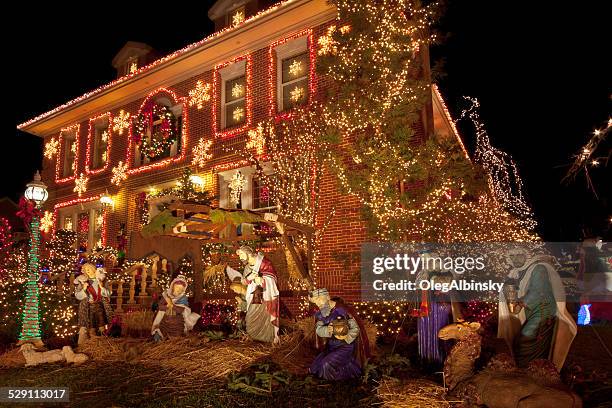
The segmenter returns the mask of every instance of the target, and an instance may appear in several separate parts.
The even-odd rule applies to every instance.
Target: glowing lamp
[[[47,200],[48,196],[47,186],[41,181],[41,177],[39,171],[37,171],[32,182],[28,183],[25,192],[25,197],[29,200],[34,201],[39,208],[43,203]]]
[[[107,192],[100,197],[100,203],[105,207],[113,207],[114,205],[114,201],[110,195],[109,196]]]

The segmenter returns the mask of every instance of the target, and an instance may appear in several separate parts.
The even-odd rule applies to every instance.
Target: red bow
[[[22,219],[28,229],[31,222],[34,217],[42,217],[42,212],[37,207],[34,201],[29,200],[25,197],[21,197],[19,203],[19,211],[15,214]]]

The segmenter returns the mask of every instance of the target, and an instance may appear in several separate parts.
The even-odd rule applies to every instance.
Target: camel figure
[[[483,371],[474,374],[475,360],[480,356],[481,348],[480,323],[457,322],[443,327],[438,334],[439,338],[445,340],[453,339],[457,341],[446,358],[443,370],[447,387],[452,395],[462,397],[466,407],[475,407],[485,405],[490,408],[582,408],[581,398],[564,386],[554,365],[549,360],[533,360],[526,369],[518,369],[510,356],[502,354],[494,357]]]

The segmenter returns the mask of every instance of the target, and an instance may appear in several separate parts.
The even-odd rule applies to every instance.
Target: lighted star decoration
[[[48,211],[45,211],[43,216],[40,220],[40,231],[47,233],[52,229],[54,222],[52,213]]]
[[[73,190],[75,192],[77,192],[78,196],[81,197],[83,193],[87,191],[87,185],[89,178],[87,177],[82,173],[81,173],[78,178],[75,179],[75,186]]]
[[[245,14],[243,10],[239,10],[235,12],[232,17],[232,25],[235,26],[245,21]]]
[[[246,184],[246,178],[242,175],[240,171],[237,171],[232,178],[228,186],[230,193],[230,202],[233,204],[239,204],[241,194]]]
[[[204,140],[204,138],[200,138],[197,144],[193,149],[192,165],[199,167],[204,167],[208,160],[212,159],[212,155],[210,152],[212,145],[212,140]]]
[[[290,75],[294,76],[298,76],[303,72],[304,68],[302,62],[298,60],[293,60],[289,67],[289,71]]]
[[[244,116],[244,109],[241,107],[237,107],[233,112],[233,118],[235,122],[237,122],[241,121]]]
[[[113,130],[118,132],[120,136],[121,135],[122,135],[125,129],[129,128],[130,124],[130,113],[123,110],[120,110],[119,115],[113,118]]]
[[[48,160],[52,159],[54,155],[58,154],[59,150],[59,140],[55,138],[52,138],[47,144],[46,142],[44,155]]]
[[[127,179],[127,171],[128,167],[126,162],[125,164],[121,161],[119,161],[116,167],[113,167],[112,171],[113,175],[110,182],[118,186],[124,181]]]
[[[204,84],[204,81],[198,80],[196,84],[195,88],[189,91],[189,106],[196,106],[198,110],[203,108],[205,102],[208,102],[210,99],[210,91],[211,85],[208,83]]]
[[[241,97],[244,93],[244,85],[243,85],[239,83],[235,83],[232,88],[232,96],[235,98]]]
[[[293,102],[297,102],[303,98],[305,94],[304,88],[296,86],[293,90],[290,91],[290,98]]]
[[[259,155],[263,154],[265,145],[264,130],[263,126],[260,122],[256,129],[252,129],[248,131],[248,140],[246,146],[247,149],[255,149],[257,154]]]

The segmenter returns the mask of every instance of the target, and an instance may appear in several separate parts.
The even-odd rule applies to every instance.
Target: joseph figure
[[[257,253],[250,246],[241,246],[236,252],[244,266],[242,275],[228,266],[226,271],[231,281],[239,277],[242,284],[246,286],[246,315],[245,320],[247,333],[252,339],[264,342],[270,342],[279,343],[279,318],[280,312],[279,293],[277,285],[277,275],[271,261],[261,253]]]

